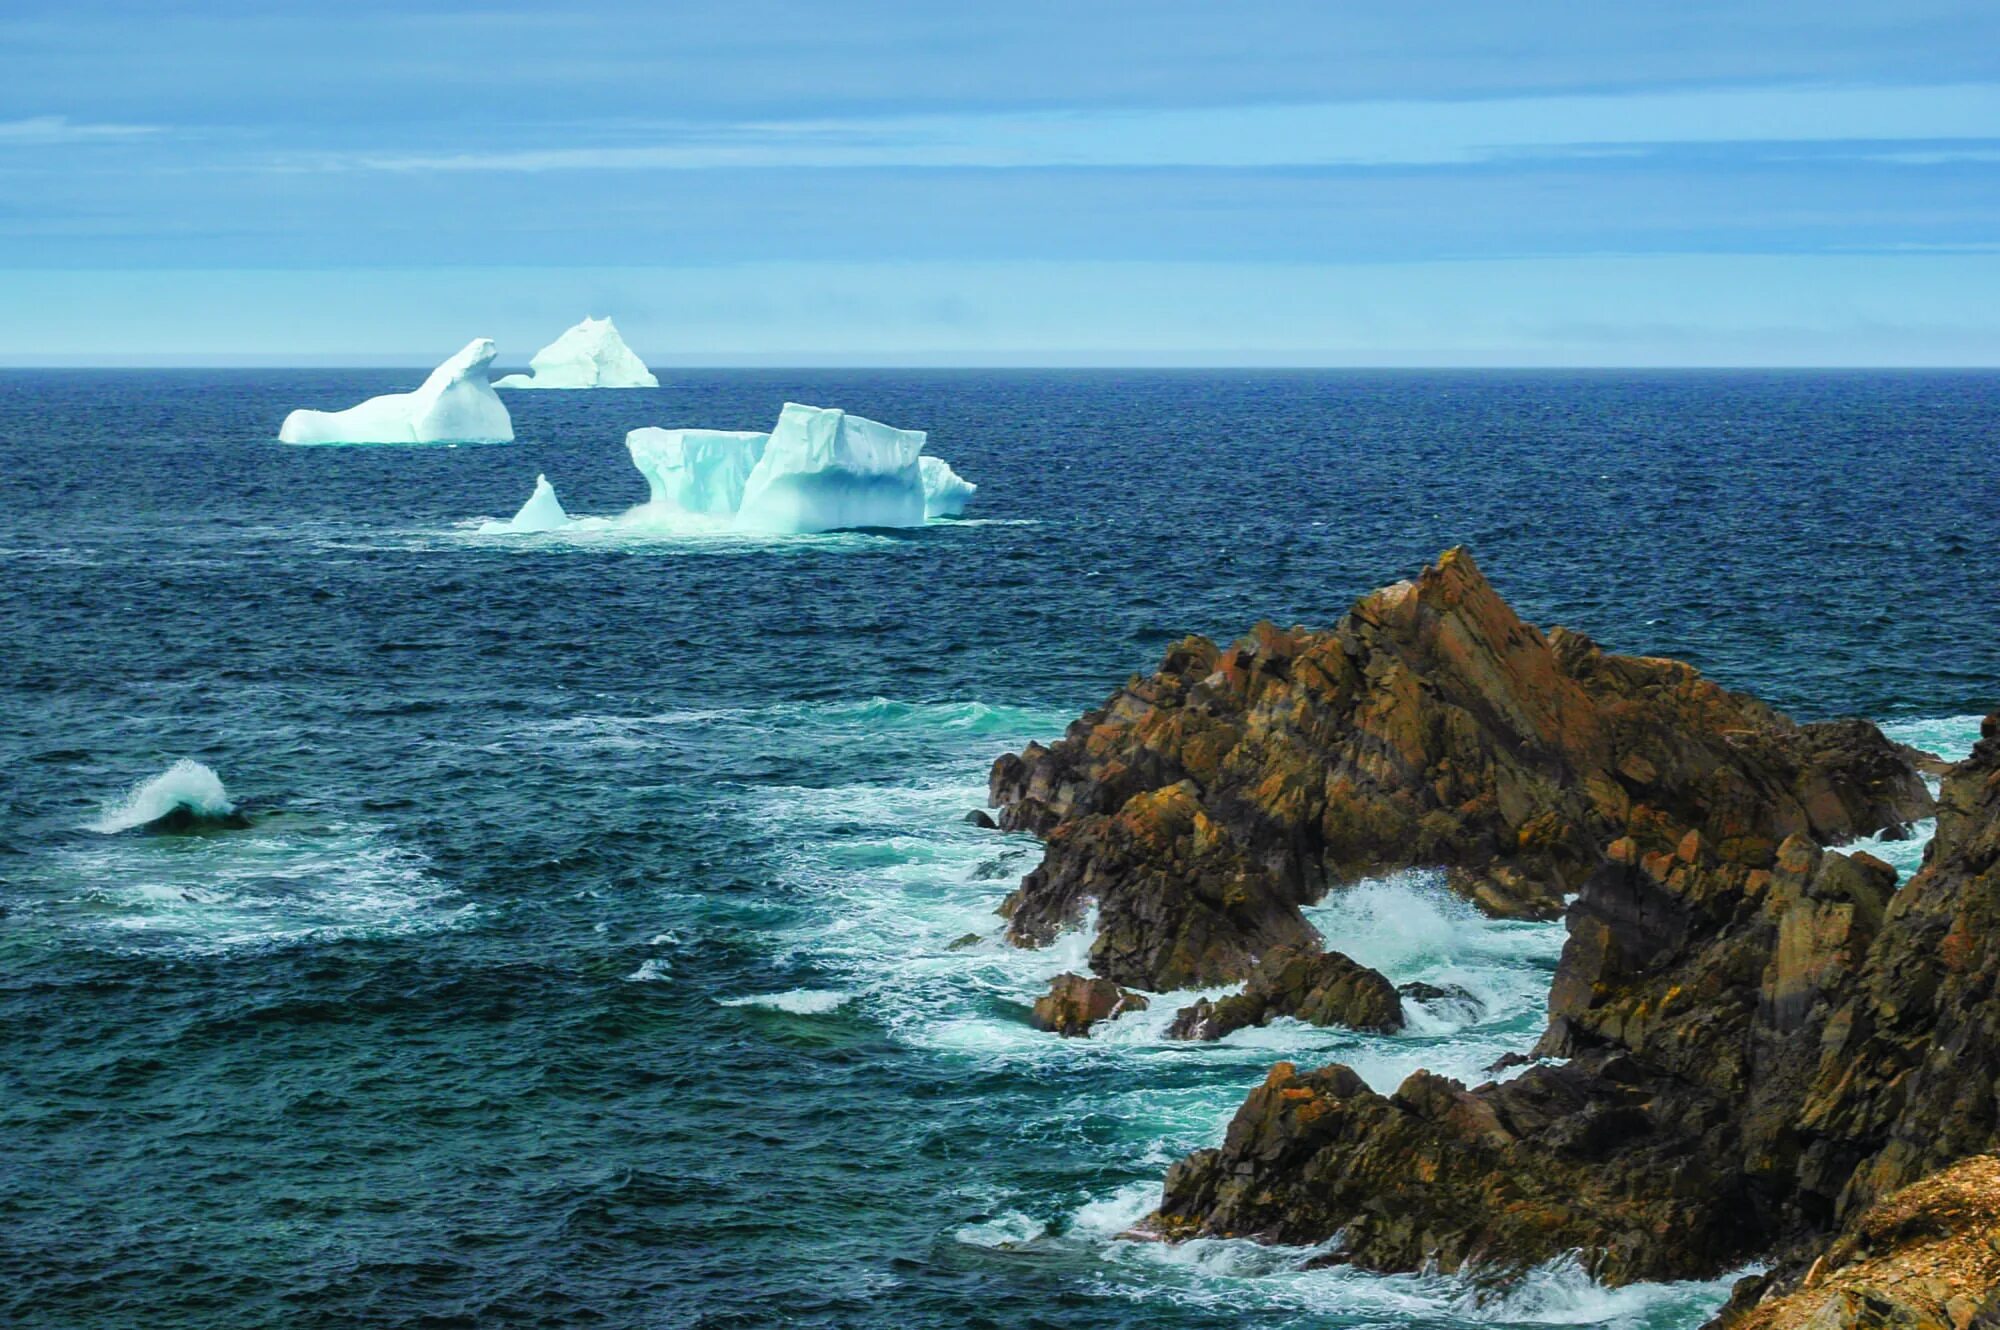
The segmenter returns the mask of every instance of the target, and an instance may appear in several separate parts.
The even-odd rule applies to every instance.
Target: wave
[[[219,777],[210,767],[183,757],[157,776],[134,785],[121,799],[106,807],[99,818],[87,825],[89,830],[105,834],[115,834],[139,828],[190,829],[201,826],[245,825]]]
[[[831,990],[797,989],[773,994],[753,995],[727,999],[717,999],[718,1004],[725,1007],[745,1007],[766,1009],[797,1015],[817,1015],[830,1013],[846,1005],[851,999],[852,994]]]

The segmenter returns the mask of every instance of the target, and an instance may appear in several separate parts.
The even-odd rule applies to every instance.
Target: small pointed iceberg
[[[544,475],[538,474],[532,494],[513,519],[506,521],[488,521],[479,528],[480,534],[516,534],[539,533],[563,529],[571,525],[573,521],[563,508],[553,487]]]
[[[961,516],[967,502],[979,487],[959,477],[945,460],[927,455],[919,458],[927,518]]]
[[[509,442],[514,437],[510,416],[488,381],[487,369],[497,353],[493,340],[479,337],[436,368],[414,392],[378,396],[342,411],[293,410],[286,418],[279,433],[279,441],[292,444],[401,444],[447,442]]]
[[[511,374],[496,380],[495,388],[519,389],[657,388],[658,379],[628,347],[610,318],[586,318],[532,356],[530,375]]]

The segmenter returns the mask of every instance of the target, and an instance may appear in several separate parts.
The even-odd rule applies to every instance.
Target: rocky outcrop
[[[1212,1041],[1249,1026],[1262,1026],[1279,1017],[1289,1017],[1319,1026],[1336,1026],[1381,1033],[1394,1033],[1404,1026],[1399,992],[1385,976],[1340,954],[1281,947],[1266,953],[1252,971],[1242,992],[1216,1000],[1204,998],[1178,1012],[1168,1034],[1171,1038]]]
[[[1826,1248],[1831,1234],[1884,1231],[1865,1215],[1883,1198],[2000,1141],[2000,714],[1994,715],[1970,758],[1947,772],[1923,869],[1898,890],[1892,869],[1864,854],[1840,855],[1795,832],[1767,854],[1735,854],[1693,829],[1669,849],[1634,834],[1615,840],[1572,904],[1539,1056],[1568,1060],[1470,1089],[1421,1071],[1385,1097],[1342,1066],[1302,1074],[1282,1065],[1243,1106],[1219,1149],[1199,1152],[1173,1169],[1153,1228],[1171,1236],[1227,1233],[1309,1244],[1343,1233],[1342,1256],[1375,1269],[1527,1265],[1577,1249],[1605,1280],[1711,1276],[1752,1258],[1776,1259],[1758,1294],[1776,1298],[1804,1287],[1846,1248]],[[1809,800],[1846,801],[1855,789],[1829,776]]]
[[[1150,1004],[1144,996],[1130,992],[1107,980],[1067,973],[1052,979],[1049,993],[1034,1003],[1031,1018],[1037,1028],[1069,1037],[1088,1037],[1091,1026],[1129,1010],[1146,1010]]]
[[[1908,1187],[1857,1214],[1790,1292],[1764,1298],[1770,1281],[1761,1277],[1744,1280],[1713,1330],[1833,1330],[1837,1327],[1867,1327],[1871,1330],[1989,1330],[2000,1325],[2000,1159],[1985,1155],[1965,1160]]]
[[[1725,690],[1678,661],[1610,655],[1579,634],[1526,625],[1499,596],[1464,550],[1451,550],[1418,578],[1365,596],[1329,631],[1263,626],[1227,650],[1198,637],[1177,644],[1151,678],[1135,678],[1051,747],[1032,745],[995,763],[989,791],[1003,827],[1033,831],[1047,842],[1044,859],[1002,906],[1013,942],[1039,946],[1098,907],[1091,970],[1118,983],[1159,990],[1241,981],[1272,948],[1316,949],[1319,941],[1299,910],[1334,885],[1406,866],[1444,867],[1454,887],[1496,915],[1551,917],[1596,868],[1609,841],[1629,837],[1640,856],[1670,853],[1694,830],[1719,862],[1769,869],[1780,841],[1797,834],[1828,844],[1926,815],[1930,797],[1908,758],[1864,721],[1799,726],[1752,698]]]

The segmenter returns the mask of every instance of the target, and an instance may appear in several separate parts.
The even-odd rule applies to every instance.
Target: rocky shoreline
[[[1222,1144],[1175,1164],[1147,1230],[1165,1238],[1221,1235],[1313,1244],[1339,1237],[1336,1259],[1379,1270],[1468,1269],[1495,1277],[1575,1251],[1603,1281],[1711,1277],[1756,1260],[1771,1268],[1743,1284],[1722,1319],[1747,1325],[1966,1324],[1995,1313],[1993,1262],[1970,1256],[1982,1172],[1963,1162],[2000,1149],[2000,713],[1957,767],[1891,743],[1866,720],[1799,724],[1675,661],[1612,655],[1577,633],[1523,623],[1463,550],[1450,550],[1416,579],[1367,595],[1327,631],[1261,626],[1229,648],[1191,637],[1049,745],[999,759],[989,789],[1002,826],[1038,834],[1046,855],[1002,906],[1012,942],[1035,947],[1095,917],[1089,975],[1058,979],[1045,1026],[1075,1035],[1146,993],[1241,982],[1241,993],[1181,1010],[1175,1036],[1209,1039],[1280,1015],[1388,1032],[1401,1024],[1396,989],[1314,932],[1301,909],[1349,882],[1403,868],[1436,868],[1478,908],[1502,917],[1563,917],[1568,936],[1531,1066],[1475,1088],[1422,1071],[1385,1096],[1342,1065],[1305,1071],[1281,1062],[1242,1105]],[[1910,882],[1870,855],[1827,848],[1936,815],[1939,828]],[[1980,1287],[1898,1303],[1904,1250]]]

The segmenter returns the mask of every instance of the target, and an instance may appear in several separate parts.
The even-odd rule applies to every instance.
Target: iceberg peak
[[[514,436],[509,414],[487,380],[486,370],[498,352],[492,338],[476,338],[435,368],[415,391],[372,397],[355,406],[340,411],[294,410],[285,418],[278,435],[281,442],[296,444],[400,444],[446,442],[510,442]]]
[[[521,389],[656,388],[659,380],[624,342],[611,318],[586,317],[532,357],[529,375],[511,374],[496,381],[496,388]]]
[[[559,530],[571,525],[573,521],[561,504],[553,487],[544,474],[538,474],[531,496],[511,521],[488,521],[479,528],[480,534],[524,534]]]

